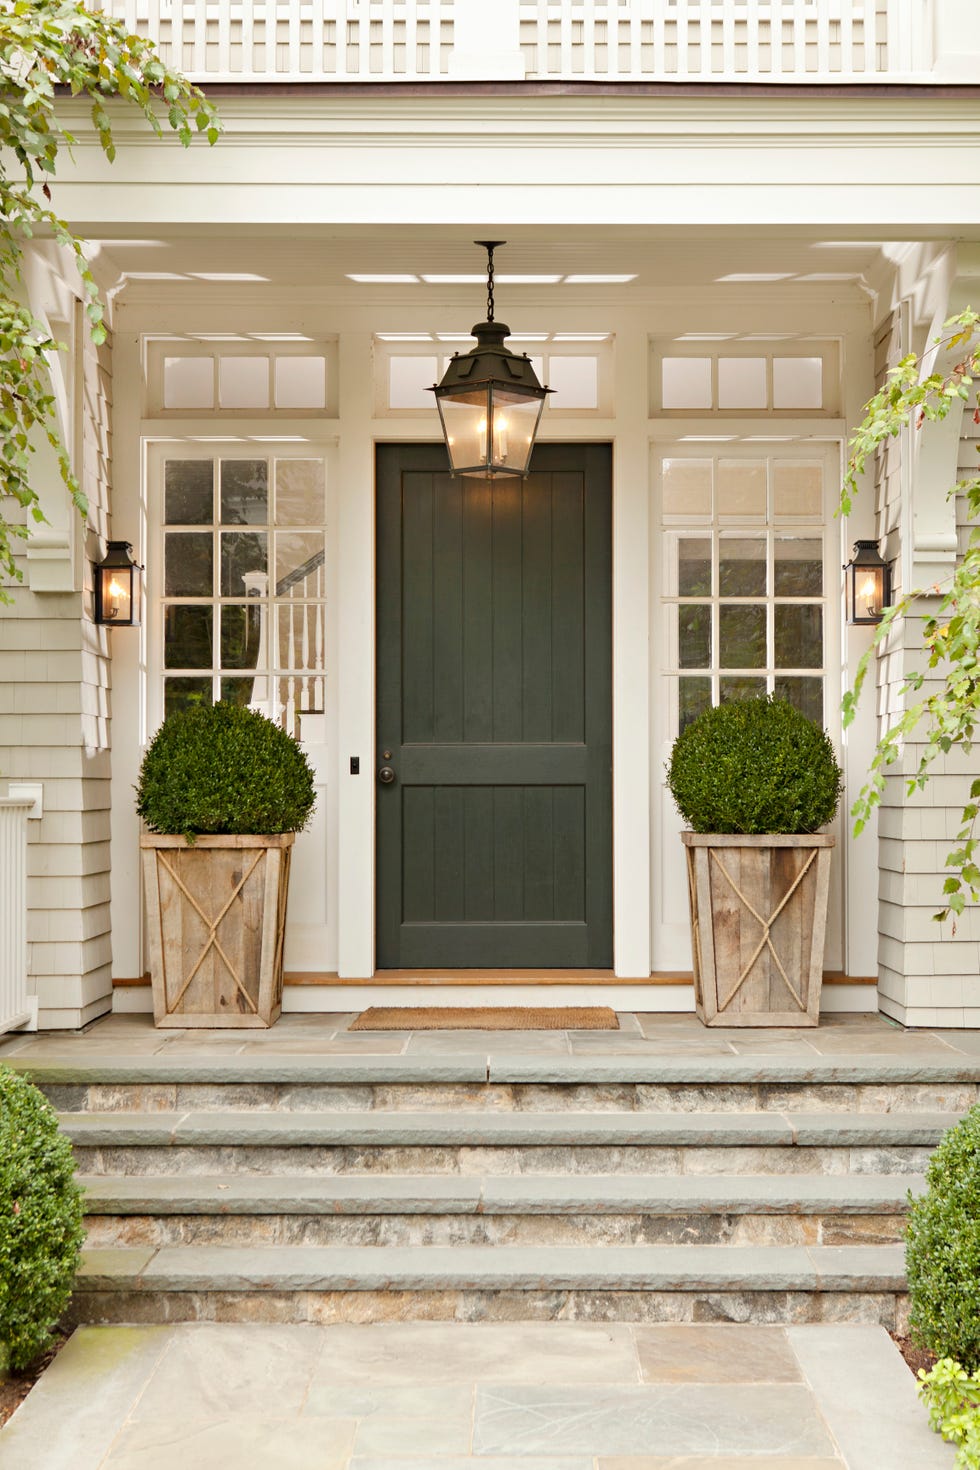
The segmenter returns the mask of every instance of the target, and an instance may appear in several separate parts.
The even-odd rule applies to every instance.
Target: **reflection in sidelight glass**
[[[220,517],[222,525],[266,525],[268,518],[268,463],[264,460],[241,459],[237,460],[222,460],[220,470]]]
[[[275,460],[275,521],[278,526],[291,526],[304,527],[321,525],[325,519],[325,481],[323,461],[318,459],[280,459]]]
[[[817,604],[777,604],[774,612],[775,666],[786,669],[799,668],[820,668],[823,664],[823,609]]]
[[[681,604],[678,608],[678,667],[683,668],[705,668],[711,665],[711,606],[703,604]]]
[[[678,679],[678,715],[679,731],[683,731],[690,723],[711,706],[711,677],[695,677],[685,676]]]
[[[256,572],[265,573],[267,569],[267,533],[263,531],[236,532],[221,532],[221,596],[242,596],[251,589],[246,582],[247,574]]]
[[[212,523],[214,509],[213,476],[213,461],[209,460],[168,460],[165,465],[164,477],[165,487],[165,523],[169,525],[203,525]]]
[[[663,461],[663,513],[668,516],[709,517],[712,511],[712,461],[704,459],[668,458]]]
[[[213,593],[213,536],[210,531],[187,533],[166,532],[164,542],[164,594],[169,597],[210,597]]]
[[[823,549],[821,538],[776,537],[774,543],[774,591],[777,596],[820,596],[823,591]]]
[[[762,604],[722,604],[719,611],[719,663],[722,668],[733,669],[763,668],[767,665],[766,648],[766,606]]]
[[[210,606],[171,604],[164,609],[164,663],[166,668],[183,669],[211,669],[213,660],[213,612]]]
[[[203,705],[210,705],[212,701],[212,682],[209,676],[205,678],[181,677],[167,677],[164,681],[164,716]]]
[[[719,542],[719,594],[724,597],[746,597],[765,596],[767,589],[766,542],[765,537],[740,538],[736,539],[723,536]]]
[[[259,665],[265,621],[268,617],[267,604],[255,601],[250,603],[223,605],[220,611],[220,664],[223,669],[236,669],[255,668]]]
[[[823,697],[823,678],[813,676],[804,676],[800,677],[777,675],[775,681],[775,693],[777,697],[787,700],[808,717],[822,724],[824,720]]]

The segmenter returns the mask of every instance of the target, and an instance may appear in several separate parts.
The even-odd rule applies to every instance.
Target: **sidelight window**
[[[277,720],[291,733],[300,735],[302,717],[323,713],[325,695],[325,467],[322,458],[252,454],[192,457],[177,453],[163,463],[163,530],[158,585],[162,587],[163,714],[220,699],[247,705]]]
[[[786,699],[822,724],[827,717],[825,685],[829,660],[828,597],[837,587],[828,585],[828,534],[824,514],[824,488],[829,466],[825,454],[793,455],[782,446],[767,454],[754,447],[750,452],[714,454],[676,450],[661,460],[664,660],[672,733],[683,729],[706,708],[721,701],[770,693]]]

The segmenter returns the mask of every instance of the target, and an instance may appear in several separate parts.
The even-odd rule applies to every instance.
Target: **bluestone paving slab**
[[[952,1470],[954,1451],[931,1434],[911,1376],[882,1328],[823,1326],[772,1328],[711,1324],[661,1327],[570,1323],[414,1324],[367,1327],[270,1327],[207,1324],[156,1328],[81,1328],[0,1436],[1,1470],[237,1470],[259,1464],[266,1470],[530,1470]],[[723,1382],[724,1373],[745,1376],[742,1382]]]
[[[158,1291],[244,1290],[381,1290],[504,1289],[689,1290],[694,1289],[811,1290],[819,1279],[830,1290],[838,1274],[848,1281],[862,1277],[897,1284],[903,1280],[901,1248],[865,1247],[840,1251],[791,1247],[663,1246],[603,1246],[593,1248],[501,1247],[490,1250],[480,1247],[163,1247],[156,1251],[99,1250],[84,1259],[83,1278],[86,1289],[132,1286]]]
[[[641,1325],[633,1329],[643,1383],[674,1383],[799,1383],[804,1380],[797,1359],[783,1327],[721,1324],[695,1324],[680,1326]]]
[[[561,1212],[612,1213],[635,1211],[652,1214],[685,1213],[785,1213],[802,1214],[830,1210],[836,1213],[871,1213],[905,1208],[908,1189],[917,1194],[926,1188],[923,1175],[896,1175],[890,1176],[835,1174],[791,1175],[771,1174],[722,1176],[670,1175],[487,1176],[482,1182],[481,1207],[484,1214]]]
[[[374,1325],[339,1325],[330,1328],[312,1378],[310,1402],[314,1402],[318,1386],[432,1385],[464,1383],[613,1384],[639,1381],[638,1359],[632,1330],[627,1324],[557,1323],[421,1323]]]
[[[102,1060],[87,1060],[88,1048],[77,1045],[70,1056],[49,1057],[42,1050],[32,1057],[13,1056],[8,1064],[40,1084],[109,1082],[124,1083],[158,1082],[321,1083],[371,1083],[486,1082],[488,1067],[484,1058],[461,1056],[437,1057],[276,1055],[264,1052],[243,1058],[223,1056],[202,1057],[173,1055],[134,1056],[114,1050]],[[980,1075],[980,1061],[975,1068]]]
[[[661,1454],[715,1454],[724,1448],[736,1453],[832,1456],[835,1446],[807,1388],[795,1385],[714,1385],[708,1394],[702,1385],[648,1385],[599,1390],[488,1386],[477,1389],[474,1441],[476,1456],[510,1453],[613,1455],[647,1450]]]
[[[470,1385],[425,1384],[408,1387],[334,1387],[321,1380],[310,1392],[303,1414],[315,1424],[318,1415],[332,1419],[350,1417],[358,1420],[353,1449],[358,1454],[438,1455],[468,1453],[472,1447],[474,1387]]]
[[[959,1120],[956,1114],[934,1111],[917,1111],[913,1113],[788,1113],[784,1115],[792,1126],[795,1142],[804,1145],[865,1145],[882,1144],[933,1145],[938,1143],[944,1132]]]
[[[566,1031],[499,1032],[495,1031],[453,1031],[436,1030],[410,1033],[405,1055],[438,1055],[473,1052],[488,1056],[492,1053],[511,1055],[533,1054],[569,1056],[570,1047]],[[616,1036],[625,1047],[633,1037],[622,1036],[619,1032],[604,1033]]]
[[[442,1175],[405,1177],[388,1174],[361,1176],[255,1176],[230,1174],[226,1176],[77,1176],[85,1192],[85,1209],[88,1214],[250,1214],[273,1213],[323,1214],[342,1213],[475,1213],[481,1205],[481,1179]]]
[[[679,1146],[720,1144],[789,1146],[794,1142],[793,1126],[785,1115],[760,1112],[741,1113],[541,1112],[472,1111],[446,1113],[372,1110],[367,1112],[242,1112],[61,1113],[62,1130],[74,1141],[87,1146],[159,1145],[164,1144],[244,1145],[276,1147],[308,1144],[404,1146],[441,1145],[499,1146],[512,1145],[628,1145]],[[896,1141],[896,1129],[881,1131],[873,1114],[866,1128],[868,1142]]]
[[[873,1053],[852,1055],[845,1058],[819,1055],[809,1059],[779,1056],[763,1058],[731,1055],[706,1058],[669,1053],[661,1057],[601,1056],[560,1059],[489,1058],[490,1082],[585,1083],[796,1083],[819,1082],[865,1083],[980,1081],[980,1060],[963,1057],[950,1050],[949,1059],[917,1058],[913,1050],[908,1057],[882,1057]]]
[[[481,1457],[434,1456],[427,1462],[416,1457],[406,1458],[399,1455],[379,1457],[355,1454],[350,1463],[349,1470],[424,1470],[462,1470],[594,1470],[596,1462],[593,1456],[566,1458],[529,1456]],[[835,1470],[839,1470],[839,1462],[835,1462]]]
[[[313,1429],[310,1424],[271,1417],[275,1407],[271,1404],[269,1418],[240,1412],[221,1422],[187,1422],[173,1408],[166,1418],[125,1425],[104,1465],[104,1470],[216,1470],[319,1470],[348,1470],[356,1426],[352,1421],[319,1421]]]
[[[115,1327],[79,1328],[38,1382],[23,1405],[0,1433],[0,1465],[5,1470],[92,1470],[101,1464],[117,1433],[171,1341],[170,1327]]]
[[[77,1278],[85,1288],[92,1289],[93,1283],[104,1280],[111,1282],[122,1279],[138,1278],[149,1264],[155,1254],[152,1248],[132,1247],[116,1247],[112,1248],[83,1250]]]
[[[898,1245],[873,1247],[845,1246],[810,1247],[809,1252],[817,1274],[817,1283],[820,1288],[840,1291],[861,1290],[889,1290],[904,1289],[905,1278],[904,1261],[904,1247]]]
[[[712,1455],[704,1456],[630,1456],[599,1457],[594,1460],[595,1470],[843,1470],[843,1461],[836,1457],[832,1459],[807,1457]],[[901,1470],[898,1465],[889,1467],[888,1470]],[[478,1470],[474,1463],[471,1470]]]
[[[925,1410],[918,1401],[915,1383],[894,1344],[881,1328],[852,1325],[817,1325],[805,1328],[788,1327],[788,1339],[817,1398],[829,1426],[851,1470],[951,1470],[956,1451],[930,1431]]]
[[[152,1420],[159,1422],[173,1416],[175,1405],[181,1405],[180,1420],[218,1421],[251,1413],[279,1418],[301,1412],[323,1340],[316,1326],[294,1325],[205,1324],[183,1325],[177,1329],[151,1380],[132,1413],[133,1421]]]

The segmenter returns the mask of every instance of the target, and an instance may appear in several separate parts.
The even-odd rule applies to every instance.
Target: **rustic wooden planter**
[[[144,833],[141,842],[155,1024],[182,1027],[269,1027],[281,1015],[284,933],[291,852],[295,833],[268,835],[198,836],[192,846],[181,836]]]
[[[819,1017],[831,853],[835,837],[819,834],[747,836],[684,833],[690,897],[694,983],[698,1017],[708,1026],[817,1026]]]

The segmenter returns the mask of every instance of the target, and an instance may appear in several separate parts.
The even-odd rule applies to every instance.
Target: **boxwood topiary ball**
[[[785,700],[764,697],[731,701],[705,711],[675,740],[667,770],[668,786],[683,818],[695,833],[742,834],[802,834],[815,832],[834,817],[842,789],[842,774],[827,732]]]
[[[171,714],[150,742],[142,762],[137,790],[137,810],[152,831],[165,834],[183,834],[190,840],[197,834],[274,834],[301,830],[307,823],[315,803],[314,774],[298,742],[269,719],[246,707],[221,702]]]
[[[0,1065],[0,1371],[25,1369],[46,1348],[52,1331],[70,1299],[83,1239],[81,1193],[74,1179],[75,1165],[69,1140],[59,1132],[56,1113],[38,1088],[7,1067]]]
[[[952,1357],[971,1373],[980,1366],[980,1135],[980,1107],[974,1107],[960,1122],[946,1132],[926,1168],[927,1191],[911,1201],[906,1232],[906,1266],[910,1297],[909,1321],[914,1342],[941,1357]]]

